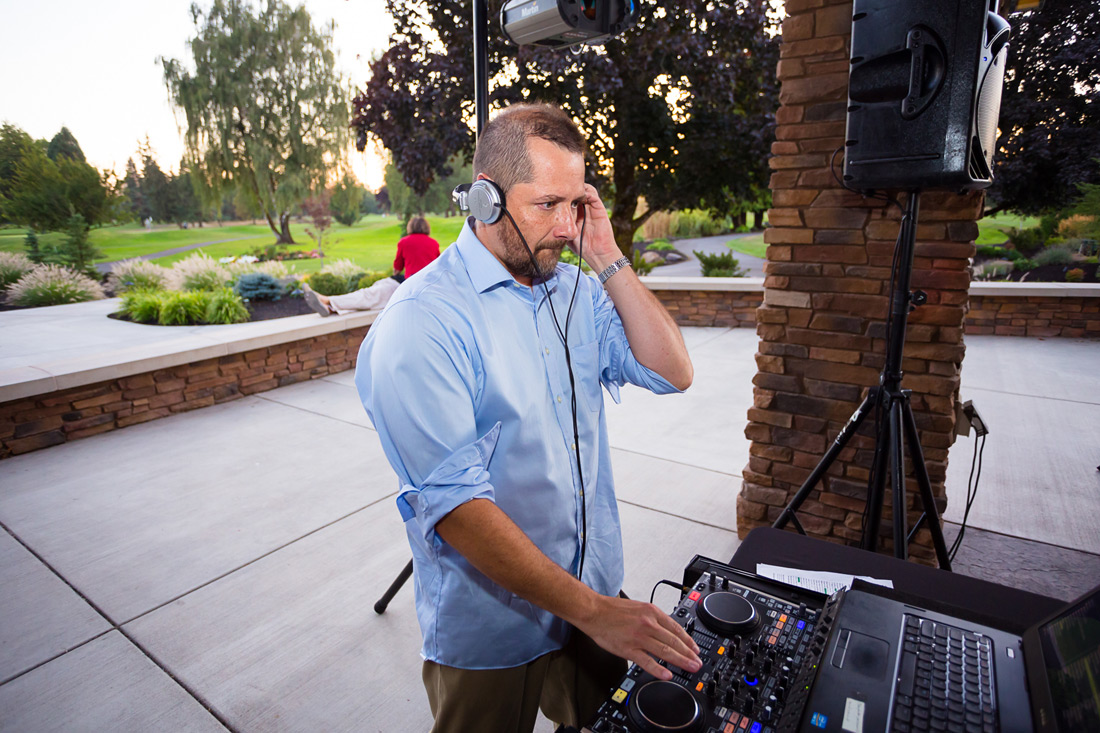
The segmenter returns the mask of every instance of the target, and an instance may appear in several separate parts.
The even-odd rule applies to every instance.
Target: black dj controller
[[[700,649],[701,669],[694,673],[665,664],[673,674],[672,681],[659,680],[634,664],[583,732],[589,733],[765,733],[796,729],[806,689],[817,665],[832,617],[831,599],[745,573],[722,563],[697,556],[685,570],[681,601],[671,615],[691,635]]]

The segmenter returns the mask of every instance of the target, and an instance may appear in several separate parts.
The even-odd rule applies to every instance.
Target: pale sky
[[[91,165],[123,174],[128,157],[135,156],[139,143],[147,134],[162,169],[177,170],[184,147],[168,97],[158,55],[191,61],[187,41],[196,34],[189,10],[192,0],[114,0],[107,2],[68,0],[0,0],[0,25],[4,30],[0,51],[0,120],[20,127],[36,138],[50,139],[65,125],[72,131]],[[303,0],[316,28],[335,20],[334,46],[337,53],[337,68],[350,79],[355,90],[361,89],[369,74],[368,61],[387,47],[392,25],[383,0]],[[377,155],[362,155],[352,150],[351,159],[357,177],[372,190],[382,185],[382,163]],[[208,8],[211,0],[198,0],[199,7]]]

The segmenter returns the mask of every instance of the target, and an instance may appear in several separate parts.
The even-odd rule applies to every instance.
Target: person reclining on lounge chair
[[[404,281],[404,276],[399,273],[379,280],[368,287],[342,295],[326,296],[311,289],[307,283],[303,283],[303,298],[312,309],[324,318],[335,313],[341,315],[360,310],[379,310],[384,308],[400,283]]]

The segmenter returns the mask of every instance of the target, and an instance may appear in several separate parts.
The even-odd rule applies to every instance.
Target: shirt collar
[[[456,241],[455,245],[465,265],[473,285],[480,294],[502,284],[507,285],[517,281],[479,239],[472,228],[472,217],[468,217]],[[555,291],[557,283],[557,269],[546,281],[548,290]],[[541,284],[535,283],[537,290],[541,291]]]

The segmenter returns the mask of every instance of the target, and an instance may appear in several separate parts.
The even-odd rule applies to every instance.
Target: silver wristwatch
[[[600,283],[603,284],[622,268],[631,266],[630,259],[623,257],[614,262],[602,271],[598,276]]]

